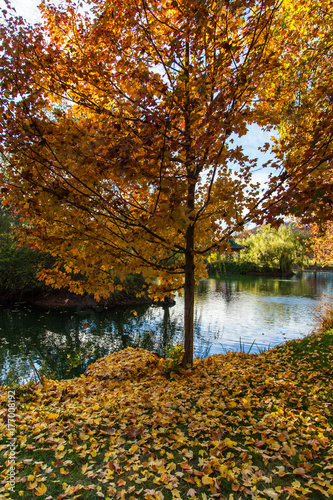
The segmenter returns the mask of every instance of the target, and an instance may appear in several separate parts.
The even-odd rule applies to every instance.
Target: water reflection
[[[58,379],[76,376],[84,372],[87,366],[96,359],[128,346],[139,347],[163,353],[165,346],[170,342],[176,343],[182,339],[183,299],[179,297],[175,306],[171,308],[160,308],[144,306],[133,308],[121,307],[105,310],[49,311],[24,308],[0,309],[0,383],[7,381],[27,381],[37,376],[34,369],[39,369],[44,361]],[[249,349],[254,340],[253,352],[308,333],[315,324],[315,311],[325,300],[331,302],[333,297],[333,284],[332,273],[304,273],[289,280],[259,277],[227,277],[223,279],[209,279],[200,283],[196,291],[194,328],[195,334],[195,354],[200,357],[229,350]]]

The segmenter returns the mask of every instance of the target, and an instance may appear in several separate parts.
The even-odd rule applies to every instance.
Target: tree
[[[279,270],[281,274],[290,273],[293,265],[303,265],[306,249],[303,239],[298,231],[293,230],[290,225],[282,225],[277,229],[268,225],[260,227],[255,233],[249,235],[242,243],[246,248],[242,251],[241,258],[243,261],[252,262],[265,267],[269,267]]]
[[[332,90],[333,86],[332,57],[333,16],[331,8],[328,3],[315,0],[306,6],[298,2],[291,3],[287,6],[288,16],[288,41],[290,49],[284,53],[284,62],[285,78],[277,80],[277,99],[274,105],[281,118],[273,149],[275,156],[273,163],[282,168],[282,175],[272,179],[272,188],[275,192],[270,201],[272,216],[284,212],[290,213],[307,225],[315,220],[320,224],[333,219],[333,171],[332,167],[333,149],[333,105]],[[289,103],[279,97],[285,93],[289,93]],[[300,49],[295,52],[295,46]],[[278,186],[282,179],[285,181]]]
[[[184,328],[185,366],[193,360],[193,320],[195,280],[205,276],[204,255],[214,249],[223,251],[232,235],[250,221],[258,221],[281,201],[282,178],[275,179],[265,192],[253,183],[251,173],[257,162],[248,158],[233,140],[246,134],[249,125],[255,123],[270,129],[280,123],[298,82],[290,68],[290,62],[304,47],[306,35],[302,29],[298,44],[290,50],[288,36],[311,16],[318,15],[312,25],[321,23],[320,15],[299,4],[297,24],[287,27],[293,3],[270,0],[244,0],[217,2],[210,0],[155,1],[147,0],[105,3],[101,0],[88,1],[85,9],[69,0],[58,6],[42,2],[43,26],[28,26],[7,11],[1,27],[2,50],[0,71],[3,94],[0,112],[1,151],[5,159],[1,180],[4,201],[30,223],[21,229],[21,240],[56,257],[54,268],[41,275],[52,286],[68,286],[71,291],[106,296],[113,291],[113,278],[136,272],[144,276],[151,296],[156,297],[185,288]],[[279,91],[279,81],[286,91]],[[275,202],[272,195],[278,190]]]

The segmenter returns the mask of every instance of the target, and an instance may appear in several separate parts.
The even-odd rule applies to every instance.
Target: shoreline
[[[175,301],[166,296],[165,301],[156,302],[148,298],[144,298],[138,299],[128,294],[120,292],[118,297],[111,297],[108,299],[95,300],[92,295],[77,295],[65,289],[47,289],[45,290],[37,289],[22,294],[22,296],[14,299],[1,302],[0,296],[0,305],[5,307],[17,304],[26,304],[33,307],[51,309],[91,309],[100,310],[111,307],[142,306],[149,306],[154,305],[160,307],[166,307],[174,305]],[[281,274],[280,272],[273,270],[271,272],[251,271],[245,274],[233,272],[221,273],[213,273],[209,274],[208,278],[228,276],[249,276],[277,277],[288,278],[293,276],[300,272],[333,272],[333,267],[326,266],[322,267],[316,266],[309,266],[303,269],[293,267],[291,273],[287,273]]]
[[[167,295],[163,301],[154,301],[146,297],[140,299],[133,297],[125,293],[120,293],[118,297],[111,297],[108,299],[95,300],[92,295],[78,295],[65,289],[56,289],[43,291],[39,290],[25,294],[19,299],[11,301],[11,304],[25,304],[33,307],[56,310],[61,309],[75,310],[93,309],[97,311],[112,307],[150,306],[163,307],[173,306],[176,302]],[[1,304],[3,306],[10,305],[10,302]]]

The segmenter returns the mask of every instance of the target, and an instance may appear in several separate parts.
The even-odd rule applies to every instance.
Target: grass
[[[333,332],[326,323],[321,330],[309,336],[257,354],[231,352],[195,361],[194,368],[166,375],[163,361],[148,351],[129,349],[113,354],[91,365],[88,375],[71,381],[44,380],[28,385],[15,388],[15,415],[16,436],[15,459],[16,484],[12,491],[7,480],[10,466],[8,426],[8,388],[0,387],[0,498],[7,499],[94,499],[98,498],[135,500],[210,499],[314,499],[333,498]]]

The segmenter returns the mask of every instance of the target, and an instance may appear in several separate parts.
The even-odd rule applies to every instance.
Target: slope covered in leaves
[[[163,373],[163,361],[152,353],[138,349],[128,349],[111,355],[90,366],[87,376],[69,381],[44,380],[43,384],[18,388],[16,392],[17,483],[14,494],[8,489],[5,476],[8,467],[7,406],[7,390],[1,389],[0,430],[2,437],[0,453],[1,494],[4,499],[24,498],[63,499],[70,498],[93,499],[97,498],[138,499],[285,499],[289,498],[316,499],[333,497],[332,362],[333,331],[289,343],[259,355],[230,353],[196,361],[193,369],[166,377]]]

